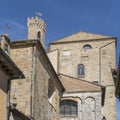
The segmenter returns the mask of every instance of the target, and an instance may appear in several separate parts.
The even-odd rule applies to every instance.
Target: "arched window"
[[[87,44],[88,45],[84,45],[83,48],[85,50],[92,49],[91,45]]]
[[[77,116],[77,102],[70,100],[63,100],[62,102],[61,100],[60,107],[60,115],[63,116]]]
[[[41,36],[41,32],[39,31],[37,35],[37,39],[39,39],[40,41]]]
[[[77,69],[77,73],[78,77],[83,78],[85,77],[85,69],[83,64],[79,64]]]

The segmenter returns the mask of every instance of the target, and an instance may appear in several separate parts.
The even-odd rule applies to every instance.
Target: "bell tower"
[[[31,40],[36,39],[40,40],[40,41],[44,47],[45,38],[46,28],[46,26],[45,21],[42,19],[38,17],[40,16],[35,16],[37,17],[30,17],[32,18],[28,17],[27,25],[28,27],[28,39]]]

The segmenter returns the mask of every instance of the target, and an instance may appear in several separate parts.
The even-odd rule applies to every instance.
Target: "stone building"
[[[50,43],[50,49],[46,52],[44,43],[45,39],[46,25],[43,19],[37,17],[28,18],[28,40],[22,40],[12,41],[9,46],[5,46],[3,49],[10,57],[20,69],[23,73],[25,77],[24,79],[18,78],[11,82],[11,90],[10,101],[12,105],[11,108],[10,120],[59,120],[100,120],[104,119],[111,120],[116,120],[116,107],[115,88],[115,84],[113,79],[112,72],[113,68],[115,68],[115,56],[116,38],[102,35],[89,33],[85,32],[80,32]]]
[[[24,78],[24,76],[22,72],[21,71],[11,59],[9,56],[10,46],[10,42],[9,38],[5,35],[1,35],[2,40],[1,38],[0,51],[0,119],[3,120],[8,120],[9,118],[9,116],[11,111],[10,106],[10,93],[11,81],[13,81],[13,80],[18,78],[19,80],[19,77]]]
[[[39,119],[46,120],[50,120],[54,119],[58,120],[60,119],[59,114],[59,101],[63,91],[64,91],[64,88],[59,79],[53,67],[48,58],[43,46],[44,46],[45,28],[45,24],[44,20],[40,19],[37,17],[33,18],[32,16],[32,18],[28,18],[28,40],[22,40],[12,41],[10,44],[10,48],[8,45],[5,49],[5,51],[15,63],[21,70],[24,74],[25,78],[23,79],[19,78],[19,82],[17,78],[17,76],[15,80],[11,82],[11,89],[10,102],[12,106],[11,107],[11,114],[10,114],[8,119],[7,120],[41,120]],[[4,36],[5,41],[7,37],[6,35],[5,35]]]
[[[56,41],[50,43],[50,51],[48,55],[57,73],[58,73],[62,83],[64,86],[66,91],[65,91],[61,100],[60,111],[61,116],[61,120],[75,119],[76,120],[102,120],[100,119],[105,118],[108,120],[116,120],[116,105],[115,90],[115,86],[112,74],[112,68],[115,68],[115,56],[116,38],[97,34],[93,34],[85,32],[79,32],[77,33],[69,36]]]

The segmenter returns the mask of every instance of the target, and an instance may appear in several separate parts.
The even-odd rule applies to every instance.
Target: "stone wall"
[[[58,63],[59,65],[58,60],[58,53],[59,55],[58,50],[53,50],[55,51],[51,51],[47,53],[48,56],[56,72],[57,74],[58,72]]]
[[[28,24],[28,39],[33,40],[35,39],[39,39],[41,42],[44,47],[45,38],[46,26],[46,25],[44,20],[38,17],[33,17],[29,18],[28,16],[27,26]]]
[[[60,94],[58,89],[54,83],[55,82],[54,77],[49,76],[56,73],[53,73],[47,69],[47,64],[51,64],[49,63],[45,63],[44,59],[48,59],[49,58],[44,58],[44,55],[40,53],[40,52],[36,47],[32,47],[26,46],[27,47],[22,47],[11,49],[11,57],[15,62],[16,64],[23,72],[25,76],[25,79],[22,79],[18,81],[16,80],[12,81],[11,92],[11,103],[17,103],[16,109],[17,109],[26,115],[30,115],[36,120],[42,119],[43,120],[50,120],[54,119],[58,120],[60,118],[59,115],[59,100]],[[53,89],[49,88],[49,82],[53,84],[51,85],[54,86],[54,90],[53,90],[50,98],[47,93]]]
[[[54,120],[59,120],[60,116],[59,118],[59,92],[54,82],[46,70],[44,66],[46,66],[46,64],[43,65],[43,60],[41,58],[42,56],[38,53],[40,52],[36,52],[37,54],[36,59],[35,76],[34,89],[33,112],[33,116],[36,120],[40,119],[45,120],[51,120],[56,119]]]
[[[113,41],[114,39],[110,40],[98,40],[94,41],[74,42],[58,44],[51,44],[50,47],[50,51],[52,51],[58,49],[59,53],[59,57],[58,59],[59,63],[58,67],[59,69],[59,73],[64,73],[71,76],[75,77],[79,77],[77,75],[77,66],[80,64],[84,64],[85,68],[85,78],[81,78],[91,82],[94,81],[99,81],[99,58],[100,60],[99,56],[100,48],[101,47]],[[107,47],[105,47],[100,51],[105,50],[102,52],[106,51],[105,56],[110,57],[108,56],[107,56],[107,52],[111,51],[111,58],[109,59],[111,63],[112,66],[110,67],[115,67],[115,43],[114,43],[110,45],[109,46],[110,49],[107,49]],[[92,49],[86,50],[86,52],[83,48],[84,45],[86,45],[89,44],[92,46]],[[114,53],[114,57],[113,55]],[[68,65],[69,63],[69,67]]]
[[[41,119],[43,120],[47,120],[49,118],[48,115],[48,84],[49,76],[45,69],[41,63],[40,59],[37,56],[36,59],[36,65],[35,72],[34,87],[34,93],[33,108],[33,117],[37,120]],[[38,56],[41,57],[43,56]]]
[[[66,116],[61,116],[61,120],[101,120],[101,93],[99,92],[88,92],[84,93],[65,93],[63,96],[62,100],[69,100],[76,101],[77,103],[77,116],[68,116],[64,117]]]
[[[85,67],[85,77],[80,79],[86,80],[90,82],[92,82],[105,86],[106,88],[105,104],[103,107],[102,112],[102,116],[104,116],[108,119],[111,120],[115,120],[116,118],[116,100],[114,92],[115,92],[115,87],[111,71],[112,68],[115,68],[115,39],[109,38],[111,39],[103,40],[105,39],[97,40],[88,40],[80,42],[72,42],[62,43],[50,44],[50,50],[52,51],[57,49],[59,51],[58,64],[59,73],[65,74],[70,76],[77,77],[77,67],[79,64],[83,64]],[[89,45],[93,48],[92,49],[84,50],[83,47],[85,45]],[[109,108],[110,103],[111,104],[112,101],[112,105],[110,110]]]
[[[15,63],[23,72],[25,76],[25,79],[15,80],[12,81],[11,86],[11,103],[17,103],[17,104],[16,108],[25,114],[30,115],[30,101],[31,89],[32,73],[32,48],[30,47],[19,47],[21,48],[11,49],[10,56],[11,58]]]

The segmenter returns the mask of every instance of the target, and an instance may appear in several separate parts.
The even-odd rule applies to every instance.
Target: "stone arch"
[[[41,37],[41,32],[39,30],[37,34],[37,39],[39,39],[40,41]]]
[[[69,99],[65,99],[61,101],[60,106],[60,115],[63,116],[77,116],[78,112],[77,113],[78,109],[77,111],[78,107],[77,108],[78,104],[76,101],[74,101]]]
[[[84,50],[92,49],[92,46],[88,44],[85,44],[83,47]]]
[[[90,97],[85,98],[84,105],[84,120],[95,120],[95,114],[96,102],[94,98],[89,96]]]
[[[85,66],[82,64],[78,64],[77,69],[77,76],[80,78],[84,78],[85,76]]]

